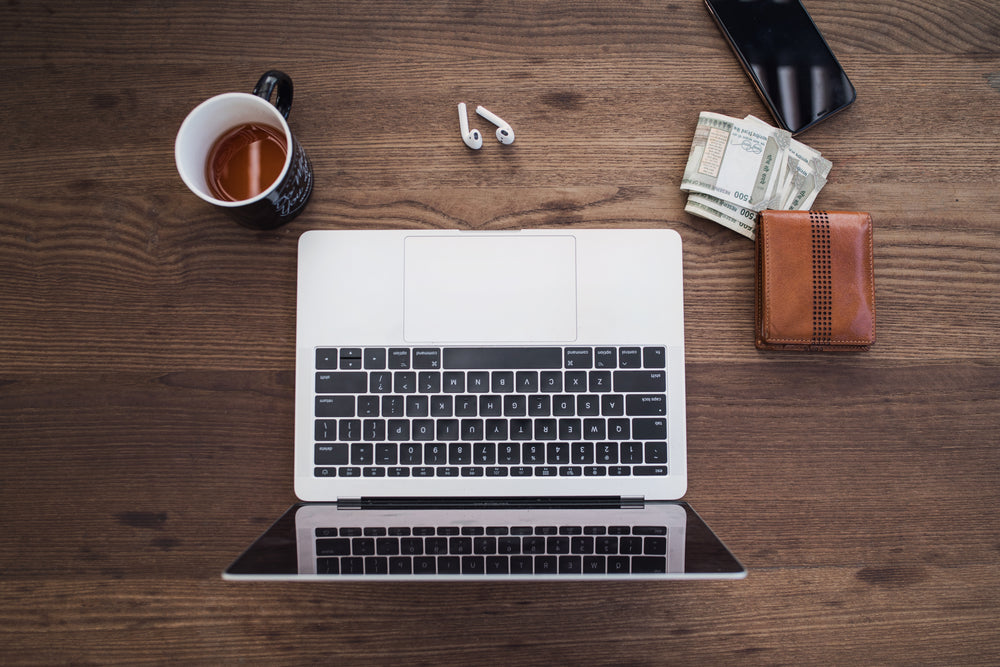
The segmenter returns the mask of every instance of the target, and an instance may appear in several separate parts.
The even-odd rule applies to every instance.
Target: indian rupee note
[[[788,151],[797,157],[796,175],[784,203],[784,208],[791,210],[807,210],[812,204],[819,192],[826,183],[829,174],[832,168],[832,163],[817,151],[793,139]]]
[[[789,147],[789,154],[795,156],[798,162],[795,171],[795,176],[784,201],[783,208],[805,210],[809,208],[824,185],[832,168],[832,163],[821,155],[820,152],[793,139]]]
[[[684,210],[690,214],[710,220],[733,230],[751,239],[755,239],[757,212],[699,193],[690,193]]]
[[[789,198],[786,205],[786,209],[791,210],[809,210],[814,202],[819,192],[826,185],[826,178],[819,173],[811,172],[802,182],[799,186],[794,189]]]
[[[789,132],[775,128],[763,128],[756,123],[709,112],[701,112],[681,185],[682,190],[707,194],[758,211],[773,204],[780,165],[786,160]]]
[[[795,162],[798,158],[790,153],[789,149],[794,141],[789,132],[779,129],[752,115],[747,115],[743,120],[752,124],[763,132],[772,132],[782,151],[782,157],[779,158],[777,175],[772,181],[771,187],[766,196],[766,201],[760,210],[767,208],[780,209],[786,199],[791,178],[790,172],[794,169]]]
[[[771,199],[771,208],[790,210],[807,208],[811,205],[819,191],[825,184],[833,164],[818,151],[791,137],[788,142],[787,161],[783,166],[781,183],[776,196]],[[748,115],[743,119],[754,123],[759,127],[770,127],[766,122],[752,115]]]

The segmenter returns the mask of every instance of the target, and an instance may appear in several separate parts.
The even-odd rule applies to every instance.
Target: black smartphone
[[[778,125],[794,134],[798,134],[851,104],[856,98],[855,89],[803,5],[797,0],[705,0],[708,8]]]

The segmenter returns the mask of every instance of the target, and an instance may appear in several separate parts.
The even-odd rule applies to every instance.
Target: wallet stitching
[[[770,299],[768,295],[772,294],[770,278],[771,272],[767,270],[770,246],[767,240],[770,234],[770,226],[764,220],[766,212],[761,212],[760,231],[764,242],[762,263],[760,269],[765,275],[766,286],[767,290],[761,297],[763,308],[763,318],[760,334],[762,340],[765,345],[791,344],[808,346],[817,344],[812,340],[801,338],[777,338],[771,339],[767,337],[770,320]],[[867,349],[874,340],[875,318],[874,289],[873,275],[868,275],[869,295],[872,312],[872,321],[868,339],[861,338],[837,340],[825,344],[830,347],[857,347],[863,349]],[[869,258],[873,258],[873,233],[870,213],[866,214],[867,230],[866,234],[868,243]],[[867,273],[873,273],[870,262],[866,262],[868,269]],[[816,211],[824,216],[828,216],[826,211]],[[814,212],[810,211],[810,218]]]
[[[762,249],[763,253],[760,270],[764,273],[766,284],[766,289],[761,295],[761,300],[763,307],[763,320],[761,330],[761,336],[764,341],[768,343],[772,342],[768,335],[770,327],[770,297],[773,293],[771,286],[771,276],[769,256],[771,246],[767,241],[770,235],[770,225],[764,223],[765,214],[762,212],[762,221],[764,241]]]
[[[833,303],[832,284],[832,261],[830,223],[829,218],[825,212],[810,212],[812,252],[813,314],[813,333],[811,343],[818,345],[829,345],[833,343],[832,326]]]
[[[871,325],[868,337],[863,343],[867,345],[875,341],[875,332],[876,314],[874,280],[874,257],[873,234],[873,225],[870,213],[865,216],[867,227],[867,233],[868,257],[869,261],[866,262],[866,277],[868,281],[869,293],[869,300],[871,311]]]

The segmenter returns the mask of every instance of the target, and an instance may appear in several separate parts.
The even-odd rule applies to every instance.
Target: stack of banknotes
[[[758,212],[765,209],[794,210],[809,210],[826,181],[833,164],[817,151],[792,138],[789,132],[772,126],[753,116],[740,119],[709,112],[701,112],[680,189],[690,192],[684,211],[716,222],[754,240]]]

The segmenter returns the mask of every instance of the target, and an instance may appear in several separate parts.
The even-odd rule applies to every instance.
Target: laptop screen
[[[745,569],[693,510],[684,502],[625,503],[614,501],[561,499],[501,500],[454,499],[430,503],[420,500],[349,504],[303,503],[294,505],[222,574],[229,580],[445,580],[477,578],[512,580],[543,579],[733,579],[745,577]]]

